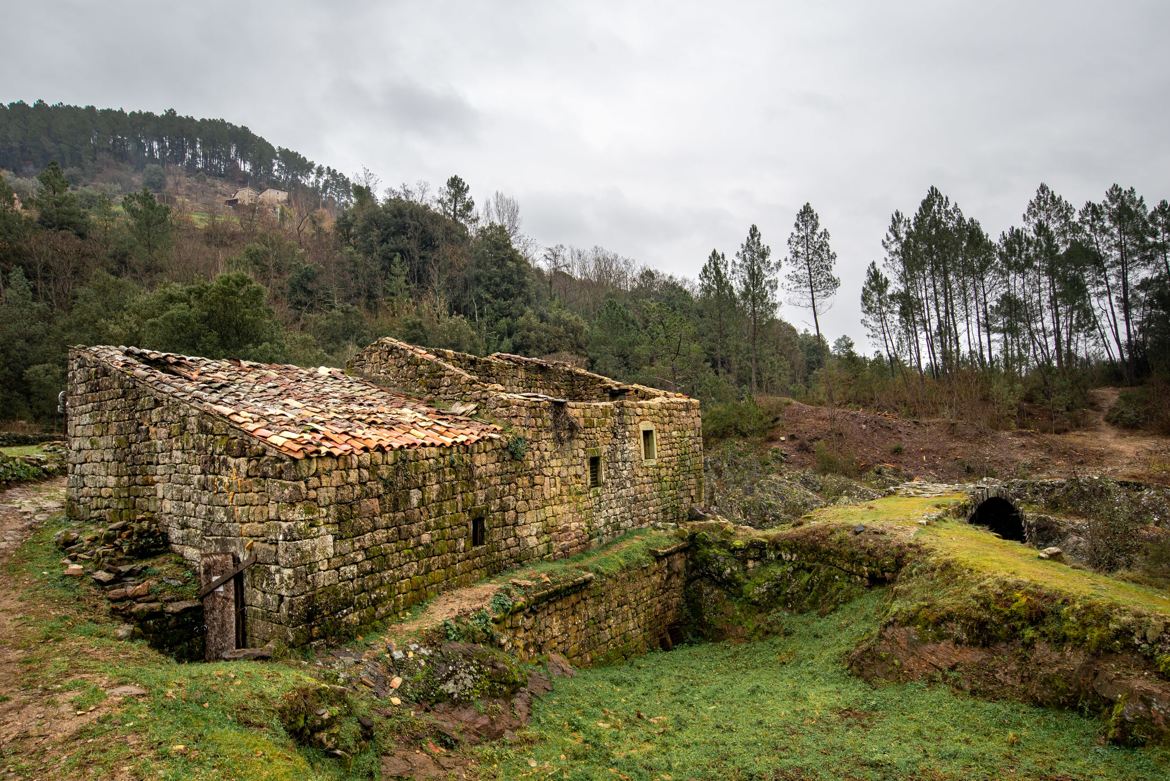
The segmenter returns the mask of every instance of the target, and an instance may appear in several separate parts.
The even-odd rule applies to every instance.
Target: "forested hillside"
[[[241,185],[270,186],[296,191],[308,191],[329,205],[345,205],[350,201],[351,189],[348,178],[330,167],[316,164],[293,150],[275,146],[246,128],[218,119],[195,119],[169,110],[160,115],[149,112],[57,105],[37,101],[31,106],[20,101],[0,106],[0,168],[31,176],[55,161],[75,183],[90,179],[101,166],[112,162],[123,163],[140,172],[150,165],[177,168],[187,172],[223,178]]]
[[[996,239],[934,187],[911,217],[895,211],[886,237],[873,237],[886,259],[869,267],[861,304],[875,357],[843,337],[829,345],[818,317],[838,293],[838,273],[830,235],[809,203],[797,212],[790,237],[766,237],[747,224],[741,246],[712,249],[697,282],[673,277],[600,247],[537,246],[525,233],[519,204],[497,191],[477,202],[468,183],[454,175],[436,189],[424,183],[381,190],[370,173],[357,182],[223,121],[17,102],[0,113],[0,419],[52,420],[69,344],[115,343],[219,357],[341,365],[352,352],[382,334],[437,347],[560,357],[620,378],[681,390],[711,402],[710,431],[748,433],[765,422],[750,394],[791,394],[814,401],[860,404],[921,415],[945,414],[1008,427],[1018,424],[1022,401],[1035,402],[1054,414],[1077,407],[1090,380],[1109,375],[1132,382],[1164,369],[1170,348],[1170,209],[1164,200],[1151,208],[1136,191],[1116,186],[1078,210],[1042,184],[1015,226]],[[294,193],[288,205],[231,210],[210,194],[244,184],[281,187]],[[801,333],[776,316],[780,295],[811,311],[814,333]],[[191,207],[191,192],[205,193],[203,204]]]

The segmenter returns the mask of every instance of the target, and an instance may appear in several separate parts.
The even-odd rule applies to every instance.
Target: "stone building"
[[[244,625],[249,646],[275,640],[297,645],[376,620],[440,592],[532,560],[572,555],[635,527],[683,519],[702,502],[702,450],[698,402],[681,395],[621,383],[571,367],[507,355],[481,357],[419,348],[384,338],[355,357],[348,374],[339,370],[196,358],[122,347],[75,348],[70,355],[67,407],[70,454],[68,510],[73,519],[109,521],[151,516],[164,528],[174,549],[195,564],[207,553],[253,554],[257,561],[244,574]]]
[[[269,205],[274,207],[288,202],[289,198],[289,192],[273,188],[268,188],[261,192],[256,199],[259,203]]]
[[[256,190],[250,187],[244,187],[236,190],[229,198],[224,201],[225,205],[233,207],[250,205],[256,203],[259,196]]]

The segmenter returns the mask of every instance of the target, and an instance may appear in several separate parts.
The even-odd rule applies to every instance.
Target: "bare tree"
[[[431,184],[423,180],[418,180],[413,186],[404,181],[399,187],[388,187],[384,194],[387,199],[398,199],[415,202],[424,205],[430,205],[432,200],[430,192]]]
[[[482,206],[482,225],[502,225],[514,247],[531,262],[535,259],[535,242],[522,232],[519,205],[516,199],[499,191],[495,191]]]

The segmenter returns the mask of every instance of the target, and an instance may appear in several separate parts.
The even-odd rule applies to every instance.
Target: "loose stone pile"
[[[196,597],[196,580],[181,558],[169,552],[165,537],[153,519],[141,518],[134,521],[121,521],[89,531],[64,530],[56,535],[56,543],[68,555],[61,562],[66,575],[79,578],[87,577],[102,590],[110,605],[111,613],[126,623],[118,632],[120,639],[143,637],[153,646],[185,661],[203,658],[203,605]]]

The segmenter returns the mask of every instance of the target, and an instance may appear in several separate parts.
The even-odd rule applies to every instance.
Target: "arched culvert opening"
[[[969,523],[985,527],[1003,539],[1021,542],[1025,542],[1025,532],[1022,514],[1011,502],[1003,498],[993,496],[980,503],[969,518]]]

